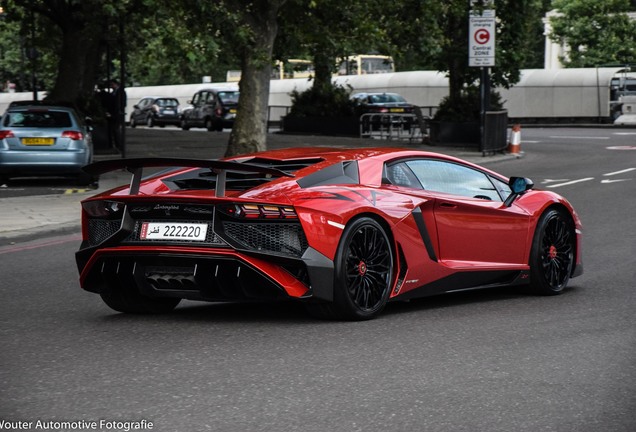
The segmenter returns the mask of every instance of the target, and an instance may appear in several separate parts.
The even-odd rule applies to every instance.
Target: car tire
[[[141,295],[136,289],[129,288],[123,286],[119,286],[103,292],[100,294],[103,301],[113,310],[124,313],[143,314],[158,314],[170,312],[179,304],[181,298],[153,298]]]
[[[181,129],[185,131],[187,131],[191,128],[190,127],[185,119],[181,119],[180,124]]]
[[[136,126],[137,125],[135,120],[133,116],[131,115],[130,119],[129,124],[131,128],[135,128]]]
[[[216,130],[216,127],[214,122],[212,118],[206,118],[204,123],[204,127],[209,131],[211,132]]]
[[[152,116],[153,115],[148,115],[146,119],[146,126],[150,128],[154,127],[155,124],[154,119]]]
[[[330,303],[307,303],[307,308],[312,315],[324,318],[358,321],[371,319],[377,316],[384,308],[388,300],[392,284],[394,280],[394,254],[390,239],[380,224],[372,218],[362,217],[347,225],[340,240],[334,263],[334,301]]]
[[[556,295],[562,293],[566,287],[570,278],[575,258],[575,231],[573,221],[565,211],[553,208],[546,211],[540,218],[536,228],[531,248],[530,259],[530,287],[532,292],[543,295]]]

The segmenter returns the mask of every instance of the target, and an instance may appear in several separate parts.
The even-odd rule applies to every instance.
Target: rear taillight
[[[266,205],[260,204],[237,204],[235,205],[231,205],[221,206],[219,209],[226,214],[237,218],[248,219],[298,219],[298,216],[293,207],[289,206]]]
[[[222,108],[216,108],[215,111],[216,116],[222,116],[223,112]]]
[[[0,132],[0,139],[10,138],[15,137],[13,131],[9,130],[3,130],[1,131]]]
[[[69,138],[73,140],[82,140],[84,137],[82,133],[78,131],[65,131],[62,133],[62,137],[65,138]]]
[[[98,218],[119,218],[123,215],[123,211],[125,207],[125,204],[121,202],[104,200],[106,201],[89,201],[82,203],[82,207],[85,212],[91,217]]]

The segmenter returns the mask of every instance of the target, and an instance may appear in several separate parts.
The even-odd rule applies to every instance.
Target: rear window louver
[[[191,190],[211,190],[216,189],[217,176],[215,172],[205,168],[203,168],[163,179],[164,184],[172,189]],[[265,175],[258,173],[239,172],[228,170],[226,174],[225,186],[227,190],[242,191],[248,190],[271,181],[277,178],[270,175]],[[260,158],[255,158],[243,161],[249,165],[277,169],[289,173],[293,173],[301,169],[306,168],[316,163],[322,162],[323,158],[313,158],[294,160],[279,160]]]

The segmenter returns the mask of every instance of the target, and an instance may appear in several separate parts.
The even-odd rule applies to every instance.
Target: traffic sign
[[[471,11],[469,19],[469,66],[474,67],[488,67],[495,66],[495,17],[494,10],[484,10],[481,14]]]

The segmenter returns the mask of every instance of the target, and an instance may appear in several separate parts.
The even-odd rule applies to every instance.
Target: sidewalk
[[[105,174],[101,177],[98,188],[93,190],[70,190],[63,194],[3,198],[0,190],[0,247],[45,237],[80,232],[80,202],[84,199],[98,193],[129,182],[130,174],[122,170]],[[198,129],[187,131],[168,127],[164,129],[128,128],[126,132],[126,157],[176,157],[214,159],[223,157],[229,137],[228,133],[209,132]],[[443,147],[392,141],[343,137],[273,134],[268,134],[268,149],[295,147],[370,147],[393,146],[437,152],[451,155],[480,164],[501,160],[515,158],[515,155],[499,154],[483,157],[478,150],[447,147]],[[119,154],[97,154],[96,160],[119,158]]]

